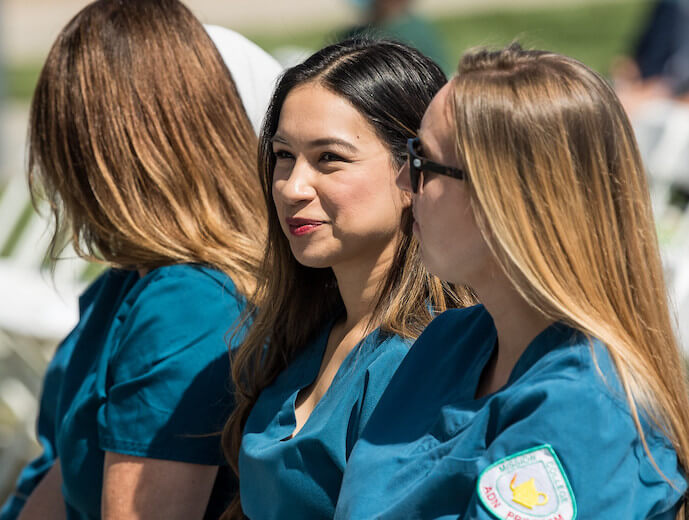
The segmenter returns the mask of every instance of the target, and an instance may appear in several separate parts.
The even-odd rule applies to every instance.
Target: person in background
[[[438,30],[429,22],[425,18],[414,12],[413,6],[414,0],[350,0],[362,14],[362,24],[346,29],[340,37],[344,39],[360,36],[375,38],[387,38],[400,41],[416,48],[445,68],[450,66],[443,41],[438,35]]]
[[[408,46],[396,42],[353,39],[323,48],[299,65],[287,70],[278,83],[259,140],[259,169],[268,210],[268,242],[257,293],[248,310],[252,323],[231,364],[238,402],[225,430],[223,441],[228,459],[239,474],[241,503],[238,498],[223,518],[329,518],[333,515],[346,460],[392,374],[415,338],[437,311],[474,301],[469,293],[444,284],[428,274],[419,261],[418,245],[411,234],[410,199],[393,184],[396,172],[404,160],[406,139],[413,136],[427,105],[447,79],[434,62]]]
[[[612,68],[612,76],[618,93],[625,107],[632,116],[646,103],[655,99],[672,98],[689,101],[689,0],[657,0],[653,5],[648,18],[634,43],[631,55],[618,58]]]
[[[483,305],[443,313],[426,328],[394,375],[349,459],[334,518],[458,518],[474,520],[536,518],[567,520],[601,518],[683,520],[689,450],[689,403],[683,362],[672,327],[645,175],[628,118],[608,82],[577,60],[546,51],[528,51],[515,44],[499,51],[481,49],[463,56],[457,74],[436,96],[424,116],[417,138],[408,143],[408,163],[399,171],[398,185],[412,194],[414,228],[426,267],[442,279],[472,287]]]
[[[219,518],[237,487],[223,459],[220,443],[221,427],[232,408],[226,336],[256,286],[265,235],[265,214],[255,162],[256,136],[250,121],[260,121],[267,98],[254,91],[254,103],[244,106],[237,90],[249,76],[271,84],[281,68],[247,39],[218,27],[208,28],[224,48],[221,52],[253,57],[230,72],[201,23],[178,0],[99,0],[88,5],[67,24],[51,49],[37,84],[30,115],[29,178],[33,195],[49,201],[56,222],[51,253],[57,254],[66,235],[80,255],[109,267],[80,297],[80,322],[58,348],[45,376],[38,420],[38,437],[44,451],[22,471],[15,491],[0,513],[0,519],[170,519]]]

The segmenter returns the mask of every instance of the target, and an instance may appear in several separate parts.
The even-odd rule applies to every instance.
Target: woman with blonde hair
[[[436,96],[424,116],[418,137],[408,143],[408,163],[399,173],[398,184],[412,194],[416,234],[428,271],[455,283],[465,283],[475,290],[483,305],[444,313],[431,323],[412,348],[392,380],[349,459],[335,518],[592,519],[684,518],[683,503],[689,459],[689,405],[683,364],[672,327],[644,171],[629,122],[611,87],[601,77],[576,60],[546,51],[526,51],[515,44],[501,51],[480,50],[462,57],[457,75]]]
[[[37,84],[30,115],[29,178],[34,195],[49,200],[56,225],[51,251],[57,255],[66,235],[80,256],[104,263],[109,269],[88,288],[80,300],[81,321],[60,345],[46,373],[38,421],[38,436],[44,452],[23,470],[14,493],[0,514],[1,519],[41,519],[218,518],[237,487],[222,457],[219,432],[232,408],[226,336],[256,286],[265,232],[265,214],[255,162],[256,136],[234,80],[207,31],[178,0],[99,0],[88,5],[67,24],[51,49]],[[233,53],[248,54],[276,77],[279,65],[243,37],[214,26],[208,32],[231,43]],[[241,67],[232,73],[265,78]],[[256,88],[252,105],[260,106]],[[257,122],[262,115],[250,113]]]
[[[256,297],[249,310],[253,322],[231,365],[238,401],[223,436],[227,457],[240,474],[240,498],[227,513],[227,518],[332,518],[346,459],[394,370],[407,352],[410,340],[418,335],[435,312],[460,303],[454,290],[428,274],[419,261],[418,245],[411,234],[410,199],[394,186],[395,173],[404,160],[406,139],[412,137],[431,98],[447,80],[437,65],[416,51],[398,42],[348,40],[322,49],[302,63],[286,71],[278,83],[260,136],[259,165],[268,212],[269,240]]]

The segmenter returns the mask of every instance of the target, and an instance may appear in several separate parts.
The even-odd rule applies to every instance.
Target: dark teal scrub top
[[[410,342],[377,330],[368,335],[345,359],[337,372],[331,385],[299,432],[292,438],[296,423],[294,410],[297,396],[300,390],[311,385],[318,375],[332,324],[323,329],[300,355],[260,395],[249,416],[245,426],[239,458],[240,490],[243,511],[250,519],[319,519],[332,518],[346,461],[352,449],[388,381],[408,350]]]
[[[593,340],[595,358],[606,381],[598,373],[587,337],[559,323],[548,327],[532,341],[516,364],[505,387],[492,395],[474,399],[480,376],[496,345],[496,334],[491,317],[481,305],[467,309],[447,311],[433,321],[415,343],[386,390],[348,461],[335,517],[339,519],[509,519],[514,520],[673,519],[686,484],[671,443],[657,431],[644,424],[646,440],[657,465],[675,487],[669,484],[653,467],[635,427],[611,359],[600,342]]]
[[[244,304],[232,281],[219,271],[195,265],[175,265],[155,269],[142,278],[134,271],[109,270],[93,283],[80,298],[80,321],[74,330],[59,346],[45,376],[38,420],[38,438],[44,450],[20,475],[15,493],[0,512],[0,520],[12,520],[17,517],[27,498],[58,457],[61,467],[68,520],[99,519],[105,451],[151,458],[210,465],[224,464],[218,435],[232,408],[229,386],[229,360],[226,337]],[[209,505],[206,518],[218,518],[236,487],[228,467],[222,466]]]

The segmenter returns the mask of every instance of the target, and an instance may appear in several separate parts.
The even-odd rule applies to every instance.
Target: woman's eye
[[[278,159],[292,159],[293,155],[289,152],[285,150],[276,150],[275,152],[274,150],[275,157]]]
[[[349,162],[345,160],[345,159],[338,155],[333,153],[327,152],[326,152],[321,155],[320,159],[321,161],[330,162]]]

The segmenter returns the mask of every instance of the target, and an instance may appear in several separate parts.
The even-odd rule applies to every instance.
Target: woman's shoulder
[[[496,395],[510,409],[512,404],[518,407],[522,401],[537,402],[554,416],[583,413],[593,416],[615,416],[634,429],[630,409],[614,362],[607,348],[598,340],[566,326],[555,324],[536,337],[519,359],[513,370],[508,385]]]
[[[198,264],[175,264],[160,267],[153,269],[140,279],[146,285],[153,283],[159,283],[165,280],[181,281],[187,285],[212,286],[219,286],[226,290],[234,292],[236,289],[231,277],[222,271],[214,268]]]
[[[607,347],[599,340],[564,325],[555,324],[539,336],[530,347],[533,351],[527,350],[514,369],[519,375],[513,386],[516,392],[538,392],[547,390],[570,400],[580,400],[587,398],[584,405],[613,406],[626,415],[631,413],[615,363]],[[525,367],[523,371],[519,367],[523,361]]]
[[[637,409],[644,437],[640,437],[633,414],[607,349],[597,340],[582,336],[565,347],[549,352],[533,365],[530,373],[487,403],[495,415],[498,433],[490,452],[516,453],[535,446],[547,445],[557,454],[570,481],[583,517],[591,517],[597,502],[602,498],[601,489],[605,488],[610,497],[627,493],[633,496],[616,510],[621,518],[635,510],[669,511],[687,485],[672,444],[638,404]]]
[[[115,316],[115,329],[111,338],[113,356],[132,349],[140,350],[146,343],[151,347],[154,343],[160,348],[165,345],[176,349],[180,344],[193,345],[205,341],[218,346],[209,352],[225,349],[225,336],[232,328],[243,310],[244,300],[237,295],[231,279],[220,271],[191,264],[182,264],[161,267],[151,271],[137,281],[119,307]]]
[[[222,310],[229,305],[235,306],[244,304],[244,298],[237,290],[231,278],[221,271],[212,268],[194,264],[176,264],[156,268],[152,270],[138,280],[128,295],[122,313],[134,307],[143,307],[167,309],[180,307],[194,313],[195,308],[202,307],[205,313],[213,314],[214,309]]]
[[[645,452],[644,441],[657,465],[668,478],[684,487],[684,479],[678,471],[676,454],[670,442],[640,403],[634,403],[645,439],[639,436],[636,421],[614,361],[607,347],[599,340],[569,328],[569,334],[561,335],[562,341],[540,358],[505,392],[500,409],[505,424],[523,420],[539,424],[539,432],[549,431],[559,448],[570,450],[576,447],[583,453],[594,454],[601,448],[608,453],[613,452],[612,446],[630,445],[642,479],[660,484],[664,481]],[[566,332],[566,327],[560,326],[560,334]],[[600,453],[601,461],[606,453]],[[595,432],[590,428],[596,424]]]

